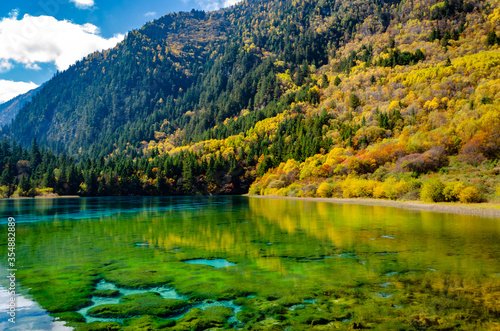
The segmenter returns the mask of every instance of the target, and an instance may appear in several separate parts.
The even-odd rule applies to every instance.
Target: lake
[[[500,325],[500,219],[373,206],[279,199],[237,197],[126,197],[59,199],[0,200],[2,298],[7,298],[7,218],[16,218],[16,291],[19,295],[16,326],[9,323],[6,307],[0,307],[0,328],[15,330],[35,329],[39,330],[88,329],[131,329],[203,330],[210,328],[269,330],[322,330],[355,328],[402,329],[492,329]]]

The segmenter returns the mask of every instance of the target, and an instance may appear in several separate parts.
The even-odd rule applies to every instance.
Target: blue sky
[[[92,52],[112,47],[122,40],[128,31],[139,28],[147,22],[171,12],[188,11],[194,8],[209,11],[235,4],[239,0],[119,0],[115,1],[105,0],[17,0],[17,1],[0,1],[0,104],[41,84],[50,79],[57,70],[64,70],[70,65]]]

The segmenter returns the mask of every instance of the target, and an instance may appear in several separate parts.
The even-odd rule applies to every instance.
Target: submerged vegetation
[[[306,330],[369,328],[417,330],[426,329],[460,329],[491,330],[500,325],[500,283],[498,227],[492,220],[471,216],[439,214],[373,206],[337,205],[322,202],[258,199],[240,197],[194,198],[129,198],[87,199],[32,200],[12,201],[11,211],[35,203],[38,222],[17,224],[18,279],[22,289],[30,289],[29,294],[54,316],[79,330],[204,330],[210,328],[256,330],[281,330],[287,328]],[[186,260],[223,258],[233,263],[230,267],[217,268],[207,265],[185,263]],[[86,314],[83,309],[97,299],[115,302],[93,305]],[[97,213],[76,221],[71,218],[89,210]],[[113,294],[103,289],[118,289],[118,297],[101,298]],[[166,299],[163,289],[173,289],[176,294]],[[101,287],[103,281],[116,287]],[[55,210],[61,214],[55,216],[49,212]]]

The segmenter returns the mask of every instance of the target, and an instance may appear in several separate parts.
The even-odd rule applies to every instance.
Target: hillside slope
[[[199,140],[207,129],[223,123],[225,119],[239,114],[244,109],[251,111],[262,108],[280,97],[282,92],[276,78],[277,71],[297,71],[303,62],[319,65],[327,63],[330,50],[349,39],[356,24],[366,18],[370,12],[382,11],[379,20],[383,20],[390,4],[376,4],[376,1],[358,2],[356,12],[350,7],[357,1],[337,2],[330,0],[318,2],[247,1],[229,9],[208,13],[193,11],[189,13],[170,14],[147,24],[141,29],[130,32],[123,42],[113,49],[91,55],[51,79],[31,104],[22,109],[12,126],[2,132],[9,137],[22,137],[20,142],[27,147],[35,137],[43,144],[58,152],[64,151],[74,155],[105,155],[118,150],[123,152],[130,144],[137,148],[137,143],[181,131],[180,141]],[[277,68],[272,64],[278,60],[282,64]]]
[[[33,98],[35,94],[39,91],[40,87],[31,90],[8,101],[4,103],[0,104],[0,128],[10,123],[12,119],[14,119],[17,114],[22,107]]]

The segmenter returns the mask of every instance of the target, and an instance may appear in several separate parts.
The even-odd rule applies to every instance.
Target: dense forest
[[[481,202],[498,200],[500,196],[500,49],[500,2],[493,0],[399,1],[268,0],[264,1],[245,1],[233,7],[209,13],[194,11],[167,15],[129,33],[125,40],[113,49],[93,54],[53,77],[1,132],[5,139],[0,146],[1,194],[5,197],[55,194],[88,196],[105,195],[260,194],[291,196],[358,197],[435,201]]]

